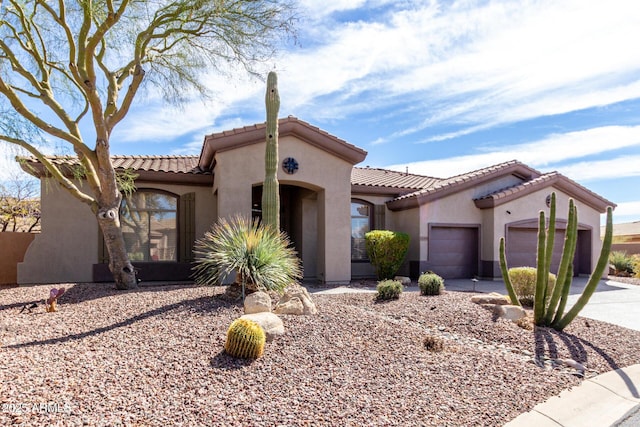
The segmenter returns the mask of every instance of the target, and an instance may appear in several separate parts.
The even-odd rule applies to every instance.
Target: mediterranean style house
[[[542,173],[515,160],[453,177],[439,178],[366,167],[355,167],[367,157],[365,151],[292,116],[279,121],[279,178],[281,198],[281,227],[288,233],[303,263],[305,280],[333,284],[345,283],[357,278],[374,277],[364,249],[364,234],[373,228],[407,232],[412,240],[401,274],[416,278],[422,271],[431,270],[446,278],[499,278],[499,238],[506,237],[509,266],[535,265],[538,212],[547,209],[551,192],[556,192],[558,200],[558,233],[563,233],[570,197],[575,200],[579,214],[578,244],[574,264],[575,274],[588,274],[595,264],[600,248],[600,216],[611,202],[557,172]],[[193,245],[218,219],[239,214],[261,216],[261,194],[264,175],[265,123],[205,136],[200,156],[113,156],[115,168],[132,170],[138,175],[135,194],[123,203],[121,211],[122,225],[129,254],[143,281],[188,280],[194,258]],[[39,283],[111,281],[101,235],[93,213],[49,178],[37,160],[29,159],[22,167],[42,181],[42,233],[36,236],[18,269],[18,283]],[[559,262],[561,238],[557,238],[555,264]],[[55,163],[70,163],[70,157],[55,157]]]

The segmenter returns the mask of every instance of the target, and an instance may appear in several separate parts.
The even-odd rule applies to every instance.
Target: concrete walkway
[[[592,427],[625,427],[640,426],[640,363],[625,368],[612,371],[584,381],[578,386],[562,392],[507,423],[504,427]],[[626,284],[613,281],[603,280],[599,284],[595,292],[579,316],[607,322],[640,331],[640,286]],[[477,292],[487,293],[494,292],[507,294],[503,281],[445,280],[446,291]],[[312,293],[323,294],[332,294],[350,292],[375,292],[374,287],[343,286],[329,289],[309,289]],[[571,307],[579,297],[588,279],[584,278],[574,278],[567,307]],[[405,287],[405,291],[418,291],[418,286]]]

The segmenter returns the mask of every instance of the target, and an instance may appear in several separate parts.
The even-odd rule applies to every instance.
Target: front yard
[[[446,292],[441,296],[423,297],[414,292],[403,293],[398,301],[376,303],[372,294],[313,295],[320,314],[313,316],[282,315],[286,334],[267,344],[263,358],[250,362],[234,359],[223,353],[226,330],[231,322],[242,314],[242,308],[213,297],[223,292],[223,288],[192,286],[143,287],[133,291],[114,291],[111,284],[69,284],[56,313],[45,313],[42,301],[49,293],[50,285],[0,290],[0,374],[1,400],[0,425],[186,425],[262,426],[283,425],[501,425],[551,396],[580,382],[580,373],[558,361],[569,358],[586,366],[587,377],[636,363],[640,348],[640,332],[578,317],[562,334],[545,328],[525,330],[470,302],[471,293]],[[423,342],[428,335],[444,340],[443,352],[428,352]],[[36,308],[19,312],[36,301]]]

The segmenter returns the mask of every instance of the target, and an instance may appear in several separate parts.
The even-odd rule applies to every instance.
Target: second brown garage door
[[[431,226],[429,233],[429,240],[428,265],[430,269],[444,278],[465,278],[470,279],[478,274],[478,251],[479,243],[478,236],[479,234],[477,226],[466,227],[446,226]]]
[[[507,232],[506,247],[506,252],[507,262],[509,267],[529,266],[536,267],[537,247],[537,236],[538,230],[531,228],[509,227]],[[590,271],[591,255],[591,234],[589,230],[579,230],[576,252],[574,260],[574,274],[588,274]],[[551,273],[557,273],[561,257],[565,230],[564,229],[556,231],[551,269]]]

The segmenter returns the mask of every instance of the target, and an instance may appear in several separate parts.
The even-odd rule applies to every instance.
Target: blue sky
[[[515,158],[543,172],[556,170],[619,205],[614,214],[614,222],[640,221],[640,18],[635,1],[609,0],[462,1],[344,0],[302,0],[299,45],[285,45],[277,58],[263,68],[278,71],[281,102],[280,117],[293,115],[369,151],[364,164],[445,178]],[[199,154],[204,135],[264,121],[264,82],[237,72],[233,77],[212,75],[207,79],[216,97],[205,105],[196,100],[180,111],[162,104],[153,94],[139,102],[111,137],[113,154]]]

